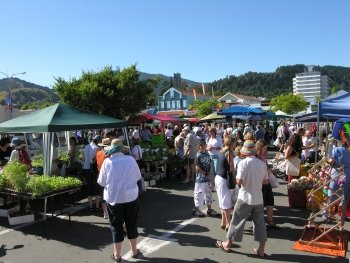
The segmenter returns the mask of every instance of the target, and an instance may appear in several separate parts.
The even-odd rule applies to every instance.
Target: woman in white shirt
[[[123,233],[123,227],[124,221],[127,232],[127,236],[129,240],[132,252],[132,258],[136,258],[142,253],[137,249],[136,240],[138,236],[137,226],[137,222],[139,207],[138,197],[139,189],[136,182],[141,179],[141,172],[135,160],[132,156],[124,155],[122,152],[124,148],[122,141],[118,139],[114,139],[111,144],[111,148],[105,150],[105,154],[110,156],[103,161],[98,180],[99,184],[104,187],[104,199],[107,203],[110,225],[114,246],[114,252],[111,257],[116,262],[122,262],[121,255],[121,249],[124,238]]]

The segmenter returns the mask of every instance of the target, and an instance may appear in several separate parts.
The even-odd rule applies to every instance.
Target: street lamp
[[[15,73],[10,76],[9,75],[5,73],[0,71],[0,73],[4,74],[8,79],[11,79],[13,76],[22,74],[26,74],[26,72],[21,72]]]
[[[4,74],[7,78],[9,81],[8,87],[9,93],[9,102],[11,103],[10,99],[12,98],[10,96],[11,92],[11,80],[13,77],[13,76],[17,75],[26,74],[26,72],[22,72],[14,73],[13,74],[9,76],[9,75],[5,73],[0,71],[0,73]],[[11,116],[10,117],[11,120],[12,116],[12,112],[11,110],[9,111]]]

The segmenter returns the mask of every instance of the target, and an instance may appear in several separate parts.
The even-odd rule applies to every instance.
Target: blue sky
[[[66,79],[80,76],[83,71],[98,71],[107,66],[123,68],[136,63],[138,70],[149,73],[158,73],[170,76],[179,71],[184,78],[200,82],[209,82],[231,75],[239,75],[249,71],[260,72],[273,72],[278,66],[298,64],[350,66],[350,1],[346,0],[208,0],[53,0],[0,0],[0,71],[10,74],[26,71],[26,75],[18,76],[24,80],[50,87],[54,84],[54,77],[62,77]],[[0,73],[0,78],[6,77]]]

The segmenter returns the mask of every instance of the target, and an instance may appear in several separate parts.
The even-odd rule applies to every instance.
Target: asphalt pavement
[[[243,242],[234,244],[231,253],[224,253],[215,246],[215,240],[225,240],[226,232],[220,228],[220,219],[210,217],[198,218],[192,216],[193,200],[193,183],[181,184],[179,178],[167,178],[148,190],[141,198],[141,206],[139,222],[139,232],[138,245],[143,254],[142,258],[135,260],[130,258],[129,245],[126,239],[123,244],[123,253],[124,262],[184,263],[189,262],[205,262],[209,263],[220,262],[232,262],[251,263],[264,261],[279,262],[337,263],[348,262],[348,259],[338,258],[292,250],[293,243],[300,238],[309,213],[304,209],[294,209],[288,207],[288,201],[286,183],[280,179],[280,188],[274,189],[275,195],[275,221],[282,229],[268,231],[268,240],[266,246],[267,257],[263,259],[257,257],[252,249],[258,245],[253,239],[251,221],[247,221]],[[113,261],[109,258],[112,252],[111,236],[108,221],[102,217],[102,212],[92,213],[88,211],[85,198],[70,208],[73,213],[71,217],[72,223],[69,227],[68,217],[62,217],[51,219],[46,222],[46,238],[43,231],[43,222],[39,220],[34,224],[27,225],[9,226],[6,219],[0,219],[0,263],[40,263],[87,262],[96,263]],[[214,209],[218,210],[218,204],[216,195],[214,192]],[[346,229],[349,229],[350,223],[346,221]]]

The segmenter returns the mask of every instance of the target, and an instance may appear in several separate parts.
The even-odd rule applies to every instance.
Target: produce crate
[[[306,199],[305,190],[300,190],[288,189],[288,195],[289,207],[305,208],[306,206]]]
[[[312,190],[305,190],[306,200],[306,208],[310,211],[314,210],[312,209],[314,208],[318,210],[322,209],[324,207],[323,202],[324,204],[325,197],[323,193],[322,189],[318,191],[317,191],[314,196],[313,200],[313,204],[312,201],[311,203],[308,196],[309,194]]]

